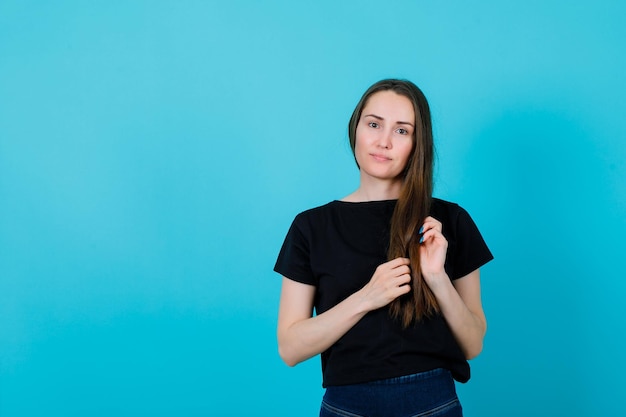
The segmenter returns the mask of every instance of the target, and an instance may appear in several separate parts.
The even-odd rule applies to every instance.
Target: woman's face
[[[409,99],[390,90],[378,92],[370,96],[362,112],[356,129],[355,156],[361,171],[361,175],[381,180],[395,180],[400,179],[413,150],[413,138],[415,127],[415,116],[412,103]]]

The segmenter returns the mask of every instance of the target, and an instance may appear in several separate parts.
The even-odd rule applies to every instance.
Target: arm
[[[481,301],[480,290],[480,273],[478,269],[452,282],[447,275],[443,267],[448,243],[441,233],[441,223],[429,216],[424,225],[424,242],[421,247],[421,265],[423,277],[437,299],[443,315],[467,359],[471,359],[475,357],[481,352],[486,331],[486,320]]]
[[[410,273],[407,258],[397,258],[379,266],[369,282],[362,288],[332,308],[319,315],[312,316],[316,287],[304,284],[283,277],[281,292],[277,333],[280,356],[288,366],[293,366],[328,349],[349,330],[368,312],[379,308],[389,303],[397,297],[409,291]]]
[[[445,273],[437,280],[442,285],[435,285],[431,287],[447,322],[467,359],[471,359],[477,356],[482,351],[483,341],[486,331],[486,319],[482,307],[480,295],[479,271],[478,269],[469,274],[452,282]]]

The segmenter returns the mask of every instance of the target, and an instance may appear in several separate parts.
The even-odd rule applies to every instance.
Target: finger
[[[411,289],[410,285],[404,285],[397,287],[396,294],[397,294],[395,298],[397,298],[397,297],[408,293]]]
[[[424,243],[430,240],[433,241],[439,240],[437,241],[447,242],[447,241],[443,235],[439,230],[433,229],[429,229],[428,231],[424,232],[420,240],[420,243]]]
[[[441,231],[442,229],[442,223],[430,216],[428,216],[425,220],[423,225],[421,229],[420,230],[420,234],[427,230],[435,228],[436,229]]]
[[[399,295],[405,294],[411,291],[411,282],[409,278],[408,280],[404,280],[397,283],[399,284],[395,286],[394,291],[395,292]]]
[[[399,276],[396,279],[397,285],[400,286],[409,284],[411,281],[411,275],[407,273]]]
[[[392,286],[388,287],[388,292],[392,294],[400,294],[408,292],[411,289],[410,282],[402,281],[395,281]],[[394,295],[394,297],[396,296],[398,295]]]
[[[396,268],[403,265],[407,265],[410,264],[410,258],[398,257],[386,263],[388,264],[391,269]]]
[[[437,231],[432,226],[432,224],[425,224],[421,230],[420,228],[420,236],[419,243],[421,244],[423,243],[432,236],[433,231]]]
[[[407,265],[400,265],[392,270],[394,275],[397,276],[398,276],[409,274],[410,276],[410,267]]]

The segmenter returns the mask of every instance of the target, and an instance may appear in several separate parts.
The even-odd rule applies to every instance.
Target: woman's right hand
[[[410,275],[409,260],[405,258],[397,258],[378,266],[370,281],[361,289],[330,309],[318,315],[312,315],[316,290],[313,286],[283,278],[278,324],[278,336],[279,352],[285,363],[292,366],[326,350],[355,325],[368,312],[385,306],[399,296],[410,291]]]
[[[400,257],[379,265],[376,269],[371,279],[359,292],[362,300],[367,302],[370,310],[375,310],[385,306],[398,297],[407,293],[410,291],[411,273],[409,265],[410,259]]]

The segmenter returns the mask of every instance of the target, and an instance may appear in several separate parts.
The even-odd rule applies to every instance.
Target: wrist
[[[432,291],[435,291],[435,289],[450,282],[450,280],[445,270],[440,271],[436,271],[432,272],[422,273],[424,279]]]
[[[353,303],[353,310],[356,315],[365,315],[370,311],[374,309],[372,302],[370,298],[367,293],[366,288],[364,287],[351,295],[347,298]]]

